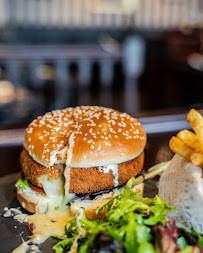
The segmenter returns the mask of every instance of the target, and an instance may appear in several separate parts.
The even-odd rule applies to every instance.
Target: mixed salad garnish
[[[135,192],[131,191],[127,186],[120,194],[111,200],[104,206],[96,211],[98,215],[102,212],[106,212],[105,219],[100,219],[90,220],[85,214],[85,210],[81,208],[77,216],[65,225],[65,234],[59,238],[61,239],[53,248],[56,253],[71,252],[77,252],[86,253],[90,252],[94,253],[98,252],[103,253],[114,252],[119,253],[123,252],[130,253],[173,253],[177,252],[182,253],[203,253],[203,237],[192,229],[189,234],[185,229],[177,227],[174,220],[168,220],[164,215],[174,209],[174,208],[167,205],[166,201],[162,201],[158,195],[153,198],[144,198],[140,196],[139,189]]]

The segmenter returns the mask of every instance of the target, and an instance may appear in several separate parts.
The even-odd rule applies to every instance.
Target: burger
[[[80,207],[84,207],[87,216],[91,218],[95,216],[96,209],[106,203],[111,198],[118,194],[120,187],[126,183],[131,177],[135,177],[142,171],[144,160],[144,149],[146,142],[146,135],[140,123],[134,118],[125,113],[122,113],[112,109],[94,106],[80,106],[82,107],[68,108],[61,110],[55,110],[37,118],[27,127],[24,142],[24,146],[20,156],[20,162],[22,170],[20,178],[16,184],[17,190],[17,198],[24,209],[31,213],[40,213],[53,212],[57,210],[69,207],[73,214],[77,213]]]

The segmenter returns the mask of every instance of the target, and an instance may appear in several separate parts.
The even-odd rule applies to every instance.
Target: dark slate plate
[[[1,212],[0,219],[0,252],[9,253],[22,243],[22,237],[26,242],[31,234],[26,224],[21,224],[12,218],[7,218],[3,217],[3,211],[5,207],[9,207],[9,208],[13,207],[15,208],[20,206],[17,200],[16,195],[14,184],[15,184],[17,177],[17,173],[9,175],[4,177],[0,178],[0,190],[1,194],[0,205],[0,214]],[[145,196],[153,197],[157,192],[156,183],[158,179],[148,180],[145,184]],[[54,252],[51,248],[59,241],[54,238],[50,238],[44,243],[40,245],[40,249],[41,249],[43,253],[50,253]],[[22,212],[27,212],[23,208],[19,209],[24,211]]]
[[[21,224],[13,219],[11,216],[11,218],[7,218],[3,217],[3,213],[4,207],[15,207],[15,208],[20,206],[17,200],[16,195],[14,184],[15,184],[17,178],[17,174],[12,174],[7,176],[0,178],[0,190],[1,194],[0,205],[0,214],[1,212],[0,219],[0,252],[6,253],[10,253],[18,246],[22,243],[22,237],[26,242],[31,234],[32,233],[30,233],[27,225],[25,224]],[[52,249],[53,245],[55,245],[58,241],[58,240],[54,238],[50,238],[50,239],[41,245],[40,244],[40,248],[44,253],[48,253],[54,252]],[[22,208],[19,210],[23,210],[23,212],[27,212]]]

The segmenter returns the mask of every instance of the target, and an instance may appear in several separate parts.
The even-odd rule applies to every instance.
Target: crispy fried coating
[[[48,168],[45,167],[34,161],[25,148],[24,147],[20,155],[20,162],[22,170],[25,175],[30,182],[34,185],[38,187],[43,188],[42,184],[39,182],[38,178],[43,175],[48,174],[49,174],[50,178],[53,179],[57,179],[60,174],[63,170],[64,166],[60,165],[54,165]]]
[[[93,167],[89,168],[71,168],[70,177],[70,190],[68,190],[72,193],[80,194],[84,194],[88,193],[95,192],[107,189],[111,189],[115,187],[113,181],[114,177],[112,173],[112,172],[106,174],[102,172],[96,167]],[[118,171],[119,179],[118,177],[119,186],[125,183],[132,177],[134,177],[140,173],[143,167],[144,161],[144,152],[142,152],[138,157],[132,160],[122,163],[118,164]]]
[[[101,171],[98,167],[92,167],[88,168],[70,168],[70,186],[69,193],[83,194],[100,191],[107,189],[111,189],[115,187],[113,180],[114,178],[112,172],[106,174]],[[34,185],[38,187],[42,188],[42,186],[39,182],[38,178],[45,174],[49,174],[51,179],[56,179],[63,170],[63,165],[55,165],[49,168],[44,167],[33,160],[24,148],[21,154],[20,159],[22,170],[30,182]],[[142,170],[144,161],[144,151],[138,157],[132,160],[122,163],[118,164],[118,174],[119,176],[118,181],[119,185],[126,183],[131,177],[135,177]]]

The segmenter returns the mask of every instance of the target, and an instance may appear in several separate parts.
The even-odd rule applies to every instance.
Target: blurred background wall
[[[0,126],[15,124],[26,124],[39,115],[50,110],[79,105],[100,105],[110,107],[133,114],[165,109],[169,110],[179,108],[202,107],[203,101],[203,0],[0,0]]]

